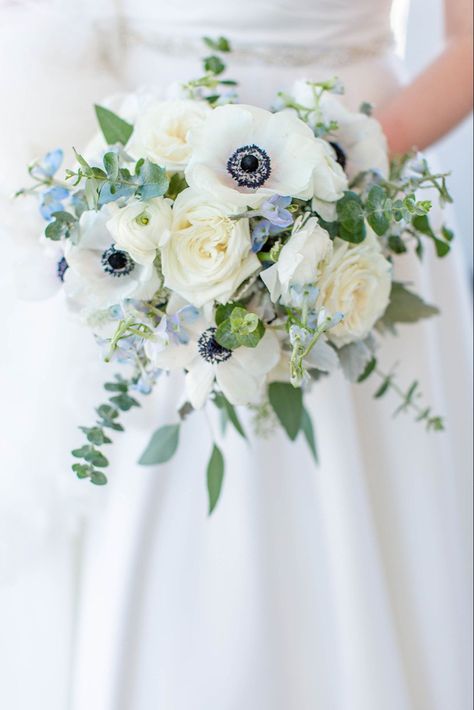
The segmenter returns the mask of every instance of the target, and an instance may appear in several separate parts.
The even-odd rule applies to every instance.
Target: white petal
[[[255,348],[250,348],[241,346],[234,351],[233,355],[233,359],[237,360],[239,364],[242,368],[253,376],[261,377],[271,370],[277,363],[280,357],[280,347],[278,339],[273,332],[267,329],[263,337]]]
[[[159,344],[151,340],[145,342],[145,350],[146,354],[156,367],[166,370],[173,370],[187,368],[196,356],[197,353],[195,340],[185,344],[177,344],[172,342],[161,349]]]
[[[188,372],[185,377],[185,384],[188,397],[191,404],[195,409],[199,409],[203,407],[211,391],[214,380],[214,367],[199,356],[191,363]]]
[[[266,269],[265,269],[260,273],[260,277],[265,284],[270,294],[271,300],[275,303],[281,295],[281,285],[279,280],[278,271],[278,264],[276,263]]]
[[[322,337],[320,337],[310,352],[305,360],[306,364],[324,372],[330,372],[334,370],[338,367],[339,363],[338,357],[336,351],[330,346],[327,343]]]
[[[216,368],[216,378],[217,382],[225,396],[232,405],[244,405],[250,403],[256,403],[259,399],[259,391],[262,383],[245,370],[233,355],[230,359],[220,364]]]

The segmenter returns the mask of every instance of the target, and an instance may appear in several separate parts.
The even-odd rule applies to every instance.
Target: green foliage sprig
[[[107,468],[109,464],[107,457],[101,452],[100,447],[113,443],[107,434],[107,430],[120,432],[124,430],[122,425],[119,421],[120,414],[140,405],[138,401],[128,393],[133,380],[125,380],[121,375],[115,375],[115,381],[104,383],[104,389],[111,394],[106,402],[99,405],[96,410],[98,417],[94,425],[87,427],[80,427],[81,431],[85,434],[87,443],[72,451],[72,456],[83,461],[72,464],[72,469],[80,479],[89,479],[94,485],[103,485],[107,483],[107,477],[102,469]]]

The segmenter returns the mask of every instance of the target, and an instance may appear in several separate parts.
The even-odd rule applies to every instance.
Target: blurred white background
[[[468,261],[472,266],[473,250],[473,119],[472,115],[434,148],[442,169],[450,169],[452,173],[449,184],[455,203],[456,236],[462,243]],[[443,0],[399,0],[395,4],[393,16],[394,27],[399,38],[399,51],[405,58],[410,77],[418,73],[437,55],[443,42]],[[407,36],[403,37],[401,28],[408,13]]]

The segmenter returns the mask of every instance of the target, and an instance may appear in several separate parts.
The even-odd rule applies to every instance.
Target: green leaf
[[[64,211],[57,211],[52,214],[54,220],[48,224],[45,230],[45,237],[54,241],[60,240],[62,237],[69,238],[77,222],[77,218],[68,212]]]
[[[429,237],[433,240],[438,258],[445,256],[450,252],[450,245],[449,241],[443,241],[437,237],[432,228],[427,215],[417,215],[413,217],[412,222],[413,227],[419,232]]]
[[[302,411],[301,426],[301,430],[302,430],[314,459],[315,463],[318,464],[319,463],[316,445],[313,425],[312,420],[307,410],[303,407]]]
[[[398,235],[390,235],[388,238],[388,246],[391,251],[397,254],[407,253],[407,248],[402,238]]]
[[[204,67],[205,71],[217,75],[221,74],[225,69],[225,65],[222,61],[218,56],[213,55],[213,56],[206,57],[203,61],[204,61]]]
[[[439,308],[426,303],[420,296],[410,291],[401,282],[393,282],[391,287],[390,302],[385,313],[379,323],[388,329],[393,331],[393,325],[397,323],[414,323],[422,319],[430,317],[439,314]]]
[[[139,464],[144,465],[152,465],[165,463],[171,459],[177,450],[179,440],[180,424],[164,425],[154,433],[146,449],[139,460]]]
[[[119,381],[115,382],[109,382],[104,384],[104,389],[108,391],[126,393],[128,390],[128,386],[126,382],[124,381]]]
[[[230,320],[231,319],[226,319],[218,326],[214,335],[215,341],[221,345],[221,346],[230,350],[237,349],[240,345],[240,340],[237,334],[233,332],[232,326]]]
[[[220,325],[221,323],[229,318],[234,308],[238,306],[242,306],[241,302],[229,302],[225,304],[219,304],[216,309],[215,314],[215,319],[216,325]]]
[[[214,444],[207,468],[207,483],[209,499],[209,514],[211,514],[215,508],[220,496],[224,475],[224,461],[223,456],[218,446]]]
[[[127,411],[133,407],[139,407],[140,405],[138,401],[132,397],[124,393],[119,394],[110,398],[110,402],[121,410],[123,411]]]
[[[388,390],[389,389],[392,382],[392,376],[387,376],[384,380],[381,385],[377,390],[374,395],[374,398],[381,398]]]
[[[103,162],[108,177],[113,183],[117,180],[119,172],[119,158],[116,152],[109,152],[104,155]]]
[[[301,388],[295,388],[291,384],[283,382],[271,382],[268,389],[270,402],[278,419],[291,440],[295,439],[301,427],[303,410],[303,394]]]
[[[101,427],[95,426],[97,427],[79,427],[86,435],[87,440],[92,444],[99,446],[106,444],[111,443],[111,439],[107,437]]]
[[[341,199],[336,202],[336,206],[339,223],[339,237],[351,243],[360,243],[364,240],[366,233],[364,218],[365,215],[363,205],[359,195],[351,191],[346,191]]]
[[[233,424],[234,427],[237,431],[243,438],[247,438],[244,430],[241,424],[234,406],[232,405],[222,393],[216,393],[214,398],[214,402],[217,407],[225,412],[229,421]]]
[[[72,466],[72,470],[76,473],[77,477],[81,479],[89,477],[93,469],[92,467],[87,464],[75,463]]]
[[[179,173],[174,173],[170,179],[168,188],[165,196],[173,200],[185,189],[189,186],[183,174]]]
[[[133,131],[133,126],[118,116],[113,112],[99,105],[95,105],[95,111],[99,125],[106,141],[110,145],[118,143],[125,145],[128,141]]]
[[[372,186],[369,192],[366,203],[366,209],[367,221],[377,235],[380,236],[384,235],[390,226],[391,209],[389,206],[388,198],[386,190],[378,184]]]
[[[372,358],[367,364],[364,370],[360,376],[358,377],[357,382],[360,383],[366,380],[371,375],[375,368],[377,364],[377,361],[375,357],[372,357]]]
[[[203,37],[203,41],[208,47],[214,51],[227,52],[231,52],[231,47],[229,42],[227,38],[221,36],[216,39],[213,39],[209,37]]]
[[[136,191],[136,195],[144,200],[152,199],[152,198],[164,195],[168,189],[169,183],[165,169],[146,159],[143,162],[138,169],[138,176],[140,185]]]
[[[97,407],[97,412],[101,418],[107,420],[111,420],[116,418],[120,415],[117,409],[110,405],[104,404]]]
[[[108,479],[104,473],[100,471],[93,471],[90,476],[91,483],[95,484],[96,485],[103,485],[107,484]]]

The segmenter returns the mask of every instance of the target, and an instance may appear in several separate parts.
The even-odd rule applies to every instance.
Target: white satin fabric
[[[253,437],[249,446],[230,431],[222,443],[227,465],[222,498],[212,519],[206,517],[205,467],[216,422],[197,413],[184,424],[179,454],[168,465],[145,470],[135,463],[153,428],[172,421],[182,385],[180,378],[166,378],[141,410],[129,415],[127,436],[117,437],[108,489],[100,490],[69,478],[67,453],[76,438],[75,424],[88,422],[105,369],[79,326],[69,323],[61,303],[12,306],[8,313],[11,334],[1,358],[10,415],[3,425],[6,499],[12,501],[6,536],[15,538],[14,530],[31,531],[8,546],[7,580],[0,592],[4,616],[0,638],[0,705],[16,710],[37,706],[38,696],[50,710],[378,710],[466,710],[470,707],[469,534],[471,517],[469,309],[466,279],[458,245],[449,260],[438,261],[429,252],[422,265],[410,257],[400,261],[397,278],[415,283],[426,299],[440,305],[444,315],[421,326],[400,328],[400,338],[387,338],[380,359],[389,368],[398,361],[401,382],[419,377],[426,400],[447,417],[447,433],[427,434],[407,416],[391,417],[396,400],[372,401],[373,383],[353,388],[340,375],[318,383],[309,401],[316,425],[321,466],[315,467],[302,440],[290,445],[279,433],[265,442]],[[171,56],[155,44],[156,29],[178,36],[222,33],[245,45],[251,35],[262,45],[360,45],[387,39],[390,3],[371,0],[240,2],[130,2],[114,6],[98,2],[89,28],[84,18],[74,21],[85,36],[78,55],[59,49],[60,62],[43,48],[32,63],[43,105],[55,100],[53,113],[32,115],[24,77],[2,77],[2,88],[11,81],[11,123],[2,133],[1,155],[10,155],[11,169],[2,175],[2,188],[18,177],[18,162],[61,142],[86,138],[93,118],[87,107],[106,93],[143,84],[159,85],[198,74],[198,58]],[[231,62],[229,73],[242,81],[242,99],[264,105],[301,74],[316,79],[331,76],[331,66],[307,63],[302,67]],[[380,103],[398,88],[395,58],[386,54],[336,69],[349,86],[347,101],[354,106],[366,99]],[[146,27],[153,42],[123,43],[128,33]],[[94,31],[106,20],[112,29],[105,53]],[[5,33],[5,41],[30,25],[16,16]],[[57,18],[42,25],[45,38],[57,36],[62,21]],[[8,53],[23,59],[25,54],[12,39]],[[22,560],[12,572],[11,560]]]

